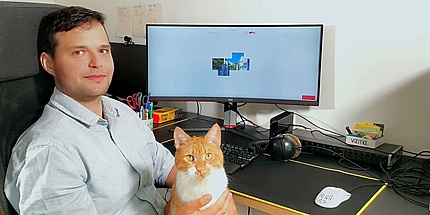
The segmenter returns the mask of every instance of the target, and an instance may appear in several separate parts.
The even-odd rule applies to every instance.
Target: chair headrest
[[[37,38],[39,26],[42,17],[56,9],[63,8],[59,5],[35,3],[13,2],[6,2],[0,1],[0,12],[2,21],[0,23],[0,81],[8,81],[36,75],[42,70],[39,63],[39,55],[37,49]]]

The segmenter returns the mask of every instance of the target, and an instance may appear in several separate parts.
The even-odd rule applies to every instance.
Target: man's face
[[[57,88],[64,93],[79,102],[86,102],[94,99],[107,92],[109,86],[111,82],[113,73],[113,61],[110,50],[109,40],[103,26],[97,22],[90,22],[66,32],[59,32],[54,36],[57,43],[55,50],[55,56],[53,57],[45,53],[41,57],[42,64],[47,71],[54,76]]]

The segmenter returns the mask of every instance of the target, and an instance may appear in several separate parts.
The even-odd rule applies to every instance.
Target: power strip
[[[302,151],[318,153],[327,155],[338,156],[332,152],[335,152],[346,158],[354,161],[358,161],[373,164],[381,164],[384,168],[390,169],[394,164],[394,163],[400,159],[403,151],[403,146],[387,143],[383,143],[378,147],[374,149],[357,146],[352,146],[345,143],[345,137],[335,139],[324,135],[318,132],[311,133],[310,131],[302,130],[294,130],[292,133],[300,139],[302,146]]]

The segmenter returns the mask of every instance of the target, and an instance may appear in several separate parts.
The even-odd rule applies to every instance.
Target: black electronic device
[[[238,102],[318,106],[320,101],[320,83],[323,37],[323,24],[189,24],[165,24],[156,23],[146,25],[146,37],[148,72],[148,90],[151,94],[151,101],[210,101],[224,103],[225,128],[234,128],[236,124],[236,117],[235,112]]]
[[[249,148],[257,153],[262,154],[267,154],[272,159],[280,161],[285,162],[291,159],[298,157],[301,152],[301,148],[302,148],[300,140],[294,135],[286,133],[287,134],[281,134],[268,140],[256,140],[249,143]]]
[[[389,169],[401,158],[403,151],[403,146],[389,143],[384,143],[378,147],[374,149],[357,146],[352,146],[345,143],[345,137],[329,137],[322,134],[318,132],[312,132],[304,130],[294,130],[293,134],[300,139],[302,146],[302,151],[310,152],[333,156],[340,156],[349,159],[353,161],[358,161],[366,163],[371,164],[381,165]]]

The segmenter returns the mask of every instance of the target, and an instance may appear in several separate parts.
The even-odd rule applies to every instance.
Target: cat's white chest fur
[[[191,168],[186,172],[182,172],[178,171],[176,178],[176,186],[178,195],[181,201],[185,203],[195,200],[206,194],[211,194],[212,198],[211,202],[201,209],[205,209],[214,203],[221,195],[225,191],[227,187],[228,181],[224,168],[212,169],[211,174],[204,179],[200,181],[195,174],[196,168]]]

